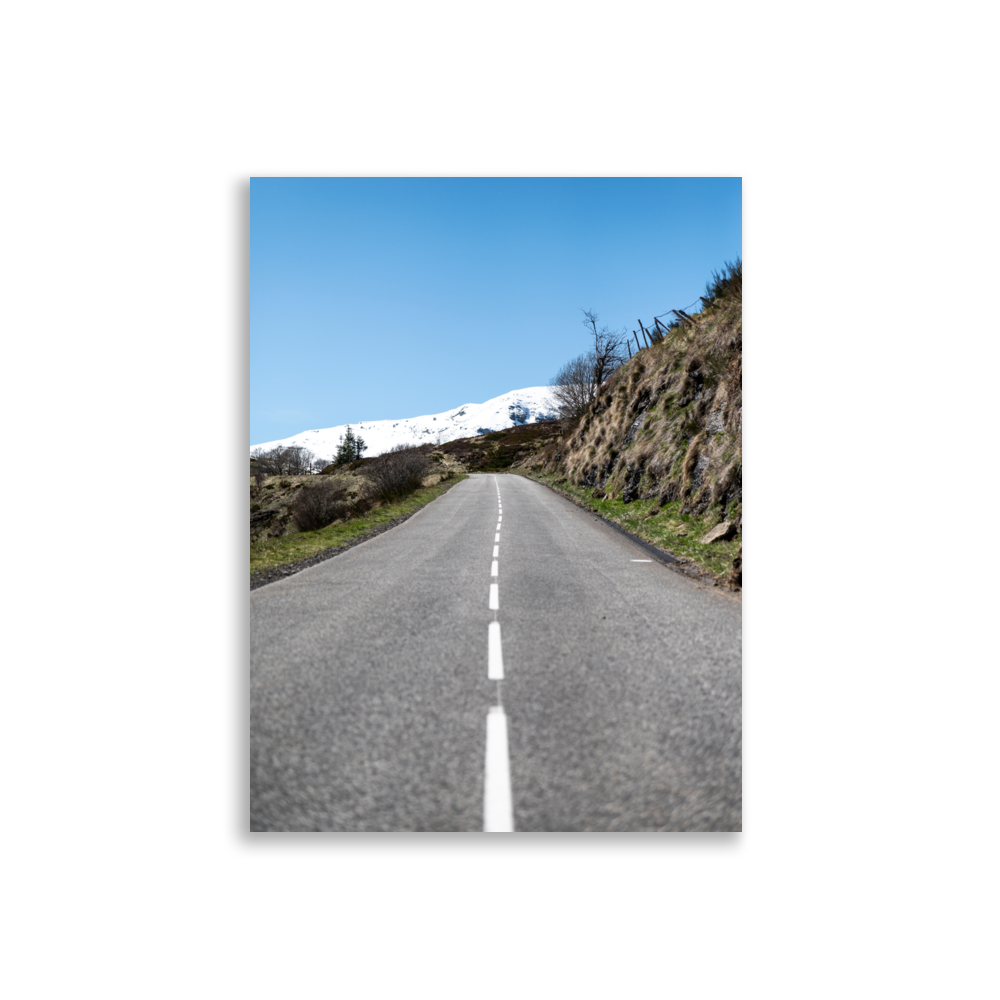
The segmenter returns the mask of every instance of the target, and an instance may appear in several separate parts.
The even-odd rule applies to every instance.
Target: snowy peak
[[[367,445],[364,457],[373,457],[398,444],[414,445],[443,443],[541,420],[552,419],[557,415],[557,406],[550,387],[534,387],[509,392],[480,404],[469,403],[438,414],[393,420],[361,421],[350,425],[355,433],[360,435]],[[250,446],[268,449],[278,446],[303,446],[320,458],[332,459],[348,424],[329,428],[305,431],[288,438]]]

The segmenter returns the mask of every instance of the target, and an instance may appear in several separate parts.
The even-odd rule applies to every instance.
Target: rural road
[[[472,475],[404,523],[326,562],[250,592],[250,826],[252,831],[733,831],[741,830],[741,605],[738,598],[682,577],[597,518],[541,485],[516,475]]]

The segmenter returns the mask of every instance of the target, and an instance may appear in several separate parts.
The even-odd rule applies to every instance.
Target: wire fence
[[[663,340],[668,332],[668,327],[660,323],[660,319],[671,314],[681,323],[685,325],[693,325],[696,320],[686,311],[699,303],[709,304],[709,300],[701,296],[683,308],[667,310],[663,313],[654,316],[654,327],[647,329],[641,319],[637,320],[645,342],[640,341],[638,332],[633,329],[632,333],[637,345],[637,353],[644,347],[648,347]],[[626,344],[630,358],[632,357],[631,342],[626,338]]]

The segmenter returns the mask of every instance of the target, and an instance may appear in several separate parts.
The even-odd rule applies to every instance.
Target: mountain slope
[[[364,421],[350,425],[362,437],[368,446],[364,457],[373,457],[399,444],[418,445],[443,443],[543,420],[554,419],[556,406],[550,387],[533,387],[512,391],[479,404],[471,403],[437,414],[391,420]],[[278,445],[305,447],[321,458],[333,457],[347,424],[330,428],[305,431],[288,438],[252,446],[269,449]]]

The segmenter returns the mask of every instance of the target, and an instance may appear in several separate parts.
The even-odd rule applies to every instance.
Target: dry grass
[[[265,531],[250,542],[250,573],[295,563],[370,533],[372,529],[385,524],[426,504],[448,490],[466,476],[449,475],[442,481],[437,476],[433,485],[426,485],[396,503],[381,504],[364,514],[335,522],[318,530],[298,532],[292,527],[286,532],[272,538]]]
[[[677,502],[685,516],[741,518],[742,484],[742,312],[740,272],[737,281],[722,282],[718,294],[691,323],[675,324],[661,341],[637,353],[604,386],[595,403],[564,436],[517,464],[527,470],[565,475],[572,486],[601,487],[609,501],[640,499],[664,504]]]
[[[664,549],[683,560],[688,560],[721,584],[737,589],[742,585],[740,574],[742,533],[728,541],[704,544],[701,540],[705,533],[718,522],[712,513],[702,516],[682,512],[682,501],[673,501],[661,507],[658,500],[638,501],[627,504],[621,500],[606,498],[600,488],[583,487],[559,480],[554,474],[531,472],[531,476],[569,496],[632,533]]]

